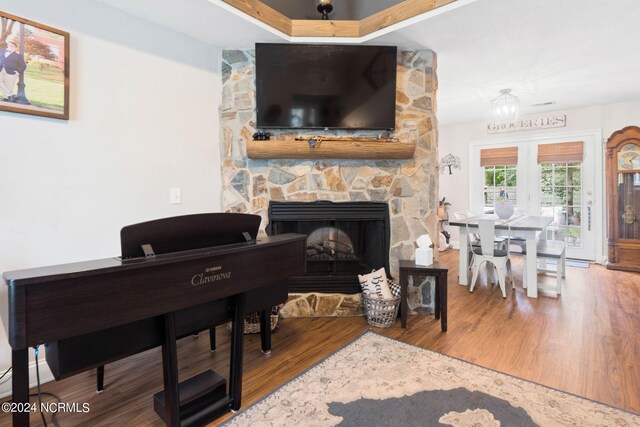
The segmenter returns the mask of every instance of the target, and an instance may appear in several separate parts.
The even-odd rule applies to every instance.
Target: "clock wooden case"
[[[612,269],[640,272],[640,127],[634,126],[629,126],[613,133],[607,143],[606,164],[607,176],[608,230],[608,261],[607,268]]]

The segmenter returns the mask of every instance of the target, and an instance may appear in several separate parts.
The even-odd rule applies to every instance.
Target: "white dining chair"
[[[471,263],[471,268],[473,271],[473,275],[470,287],[472,293],[479,274],[479,270],[482,264],[487,264],[487,272],[489,276],[493,275],[494,269],[497,274],[497,278],[503,297],[506,298],[506,273],[509,272],[510,279],[513,289],[514,284],[508,250],[504,249],[496,249],[492,241],[495,234],[495,221],[491,219],[478,219],[478,226],[480,237],[480,248],[473,248],[473,257]],[[507,249],[509,243],[507,236]]]

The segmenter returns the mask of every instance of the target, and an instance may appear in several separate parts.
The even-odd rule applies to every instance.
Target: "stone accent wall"
[[[417,146],[414,158],[407,160],[293,160],[289,159],[253,160],[247,158],[246,141],[251,139],[255,129],[255,103],[254,51],[227,50],[222,53],[223,92],[221,110],[222,205],[224,211],[252,213],[262,216],[261,234],[268,221],[268,200],[289,201],[383,201],[389,203],[391,223],[391,245],[390,256],[391,276],[398,278],[398,259],[412,259],[414,254],[414,242],[420,234],[428,233],[433,241],[437,243],[438,173],[436,102],[436,54],[428,50],[399,52],[398,56],[395,137],[402,141],[416,141]],[[414,311],[427,304],[428,289],[418,289],[412,304]],[[280,139],[292,139],[301,134],[318,134],[318,131],[283,131],[271,133]],[[377,136],[379,132],[363,131],[326,131],[323,135],[345,135]],[[416,288],[424,286],[432,287],[432,281],[426,281]],[[343,310],[338,306],[332,312],[337,313]]]

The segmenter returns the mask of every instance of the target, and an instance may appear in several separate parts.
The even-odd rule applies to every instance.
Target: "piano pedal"
[[[205,425],[205,422],[212,420],[211,416],[218,410],[224,408],[228,405],[230,400],[226,393],[226,380],[211,370],[207,370],[199,374],[177,384],[179,401],[176,408],[179,415],[180,421],[185,423],[177,425]],[[153,404],[154,410],[168,425],[172,424],[166,417],[167,413],[165,405],[165,390],[161,390],[153,395]]]

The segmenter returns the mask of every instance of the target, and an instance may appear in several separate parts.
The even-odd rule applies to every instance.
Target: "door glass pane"
[[[566,187],[554,187],[554,193],[553,202],[555,206],[564,206],[566,203]]]
[[[553,240],[564,241],[569,247],[581,247],[582,201],[580,184],[582,171],[581,164],[552,163],[540,165],[541,185],[540,189],[541,215],[553,217],[553,221],[547,230],[547,240]]]
[[[554,167],[553,174],[553,181],[555,186],[558,187],[566,187],[566,183],[567,169],[563,165],[559,165],[561,166]],[[554,166],[556,166],[555,163]]]
[[[582,205],[582,188],[580,187],[573,187],[573,191],[571,195],[572,197],[569,201],[569,203],[573,202],[573,204],[577,206]]]
[[[581,184],[581,176],[580,165],[578,164],[572,164],[567,170],[567,177],[568,175],[567,182],[568,180],[567,185],[572,186],[580,186]]]
[[[553,190],[551,186],[547,186],[549,187],[542,187],[541,190],[541,205],[543,208],[553,206]]]
[[[549,207],[542,207],[541,210],[541,215],[544,216],[549,216],[553,217],[554,215],[553,207],[551,206],[547,206]]]
[[[568,225],[579,226],[581,225],[581,210],[579,206],[571,206],[569,207],[568,208]]]
[[[569,247],[582,247],[581,234],[581,227],[567,227],[565,241]]]

